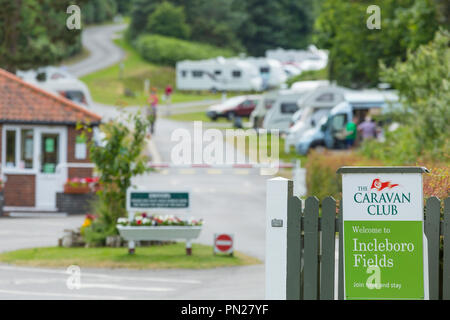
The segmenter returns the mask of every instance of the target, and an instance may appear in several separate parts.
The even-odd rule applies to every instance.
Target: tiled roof
[[[0,122],[5,122],[58,124],[75,124],[79,122],[97,124],[101,121],[100,116],[82,107],[63,97],[50,93],[24,81],[15,75],[5,70],[0,68]]]

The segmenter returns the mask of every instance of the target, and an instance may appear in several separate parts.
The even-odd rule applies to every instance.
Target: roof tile
[[[101,117],[93,112],[86,109],[61,96],[58,96],[37,87],[24,81],[15,75],[5,70],[0,68],[0,122],[41,123],[46,123],[65,124],[82,122],[85,123],[100,123]]]

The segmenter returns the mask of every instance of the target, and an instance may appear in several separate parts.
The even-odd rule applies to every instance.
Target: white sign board
[[[428,299],[428,278],[426,237],[424,235],[424,224],[422,174],[427,169],[410,167],[381,167],[377,168],[345,167],[338,171],[342,176],[344,264],[344,290],[346,299]]]

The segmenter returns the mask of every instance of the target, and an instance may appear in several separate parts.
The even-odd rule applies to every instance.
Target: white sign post
[[[342,196],[344,259],[344,299],[429,299],[428,281],[427,240],[424,233],[423,189],[422,182],[422,174],[429,171],[425,168],[413,167],[342,167],[337,172],[342,174]]]

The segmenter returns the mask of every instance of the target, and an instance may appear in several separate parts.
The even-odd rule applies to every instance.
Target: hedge
[[[368,158],[356,152],[348,151],[328,151],[318,152],[314,151],[309,154],[306,164],[306,180],[308,196],[315,196],[321,200],[328,196],[332,196],[337,200],[341,199],[342,185],[341,175],[335,173],[341,166],[382,166],[386,165],[382,161]],[[427,161],[422,161],[419,159],[414,163],[404,164],[410,166],[423,166],[429,169],[430,173],[424,175],[423,186],[425,197],[436,196],[443,199],[449,196],[450,188],[450,170],[447,162]]]
[[[146,60],[155,64],[175,66],[177,61],[186,60],[199,60],[218,57],[218,56],[229,57],[233,56],[235,54],[232,50],[216,47],[206,44],[193,42],[159,35],[151,35],[147,34],[139,36],[135,43],[135,46],[139,54]]]

